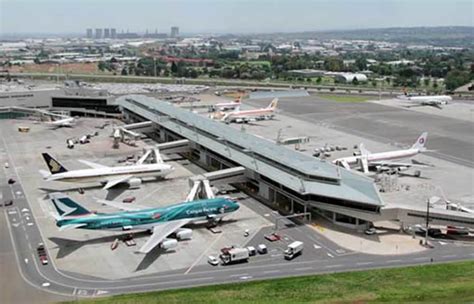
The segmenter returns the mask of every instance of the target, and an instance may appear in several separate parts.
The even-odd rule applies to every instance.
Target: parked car
[[[273,234],[265,235],[265,239],[266,239],[272,242],[281,240],[281,236],[275,233],[271,233]]]
[[[252,246],[248,246],[247,249],[249,253],[249,256],[255,256],[257,253],[256,249],[254,249],[256,248]]]
[[[9,206],[13,205],[13,200],[7,200],[9,201],[5,201],[4,206]]]
[[[217,266],[219,264],[219,260],[216,257],[212,256],[208,256],[208,263],[214,266]]]
[[[122,202],[125,203],[131,203],[135,201],[136,199],[136,198],[132,196],[133,197],[128,197],[123,199]]]
[[[11,185],[15,183],[16,182],[13,178],[9,178],[11,179],[8,179],[8,184]]]
[[[257,247],[257,249],[258,253],[262,254],[266,254],[268,251],[266,245],[262,244],[259,244]]]

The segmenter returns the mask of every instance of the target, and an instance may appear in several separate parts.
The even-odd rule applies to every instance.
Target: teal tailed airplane
[[[108,230],[117,230],[121,231],[138,230],[149,230],[154,233],[139,250],[140,253],[147,253],[157,246],[166,249],[174,248],[177,244],[177,239],[191,239],[192,229],[181,228],[188,224],[196,222],[214,220],[219,219],[239,209],[240,205],[228,198],[218,198],[199,200],[171,205],[167,207],[159,208],[153,208],[145,207],[134,204],[134,206],[126,206],[122,203],[102,200],[98,201],[123,210],[122,212],[110,213],[95,213],[88,210],[76,202],[66,195],[61,193],[51,193],[50,197],[58,214],[54,214],[56,220],[56,224],[60,230],[73,229]],[[167,237],[172,234],[176,235],[176,239]]]

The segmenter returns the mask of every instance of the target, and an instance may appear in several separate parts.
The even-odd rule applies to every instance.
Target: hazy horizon
[[[446,1],[442,0],[431,1],[427,0],[389,0],[385,1],[367,0],[327,0],[321,1],[299,0],[289,1],[251,0],[235,0],[231,1],[221,0],[139,0],[135,1],[91,0],[72,0],[68,1],[54,0],[0,0],[0,34],[38,34],[84,34],[87,28],[101,28],[110,27],[117,28],[118,32],[125,31],[138,32],[155,31],[168,33],[171,26],[179,26],[182,33],[212,33],[221,34],[225,33],[236,34],[317,31],[402,27],[473,26],[473,1],[465,0]]]

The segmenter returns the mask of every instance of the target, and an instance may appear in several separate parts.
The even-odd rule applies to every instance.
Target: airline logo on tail
[[[60,217],[75,216],[80,216],[91,215],[91,212],[82,206],[75,202],[69,197],[62,194],[56,193],[51,193],[50,197],[53,204]]]
[[[278,102],[278,98],[274,98],[276,99],[273,99],[269,106],[266,108],[275,109],[276,109]]]
[[[58,173],[59,172],[61,167],[54,159],[50,159],[49,163],[48,163],[51,169],[51,172],[56,173]]]
[[[413,149],[417,149],[420,151],[424,151],[426,150],[425,146],[427,139],[428,134],[427,132],[423,132],[412,147],[410,148]]]

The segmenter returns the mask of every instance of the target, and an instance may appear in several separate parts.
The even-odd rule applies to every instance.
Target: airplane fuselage
[[[158,177],[166,175],[172,171],[172,166],[165,164],[143,164],[145,165],[122,166],[104,168],[94,169],[83,169],[53,174],[46,178],[47,181],[77,182],[104,182],[111,178],[118,178],[128,176],[132,176],[137,178]]]
[[[153,228],[157,223],[168,222],[177,220],[190,219],[192,223],[207,220],[211,218],[219,218],[224,216],[239,209],[239,205],[227,198],[215,198],[190,202],[186,202],[162,208],[153,208],[136,211],[130,211],[106,214],[100,213],[77,217],[67,217],[56,222],[57,227],[70,226],[76,227],[79,229],[102,230],[144,230]]]
[[[375,153],[371,153],[367,155],[367,159],[369,164],[374,161],[381,161],[388,160],[401,159],[408,158],[414,156],[419,153],[420,153],[419,149],[407,149],[405,150],[401,150],[385,152]],[[360,156],[355,156],[347,157],[335,160],[335,162],[345,161],[347,164],[352,165],[357,164],[359,160],[362,156],[358,155]]]

